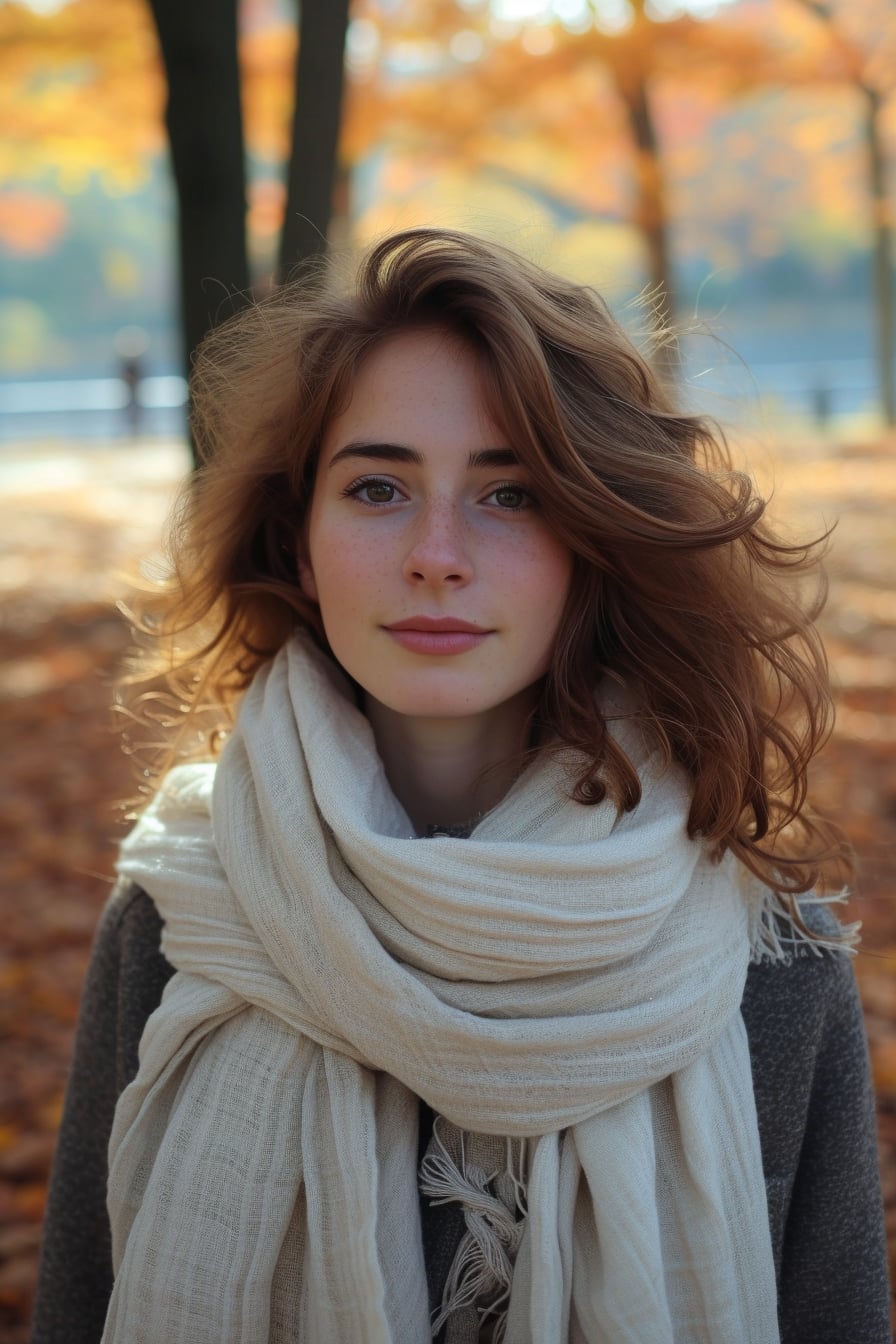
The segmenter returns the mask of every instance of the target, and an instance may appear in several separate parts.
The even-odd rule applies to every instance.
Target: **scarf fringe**
[[[458,1247],[448,1275],[440,1308],[433,1314],[432,1331],[434,1339],[451,1316],[466,1308],[476,1308],[481,1327],[494,1316],[492,1344],[502,1344],[505,1335],[514,1264],[524,1231],[527,1208],[525,1178],[525,1140],[506,1140],[506,1168],[488,1173],[466,1156],[464,1132],[458,1131],[461,1161],[455,1162],[439,1131],[443,1117],[436,1117],[433,1128],[433,1140],[437,1151],[427,1154],[420,1165],[419,1189],[436,1204],[456,1202],[462,1206],[467,1230]],[[514,1161],[514,1146],[519,1152],[518,1160]],[[485,1306],[477,1304],[490,1297]],[[490,1185],[499,1193],[491,1194]]]
[[[749,929],[752,963],[777,962],[789,964],[795,956],[804,956],[810,952],[817,957],[833,952],[855,955],[860,941],[861,920],[842,925],[836,936],[810,936],[795,924],[792,914],[783,901],[780,894],[761,887],[761,898],[750,903],[750,924]],[[845,887],[838,892],[826,895],[812,894],[799,897],[801,906],[810,908],[847,903],[850,893]]]

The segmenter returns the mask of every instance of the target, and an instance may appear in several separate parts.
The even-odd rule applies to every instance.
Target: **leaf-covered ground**
[[[0,964],[0,1009],[4,1047],[0,1071],[0,1338],[13,1344],[25,1339],[46,1187],[82,980],[93,927],[108,890],[116,845],[124,831],[118,802],[135,791],[130,765],[119,751],[109,711],[111,679],[129,636],[113,602],[126,591],[125,575],[157,547],[161,526],[186,461],[174,444],[69,448],[46,445],[0,455],[0,595],[0,722],[4,739],[0,780],[0,918],[4,933]],[[841,820],[861,859],[860,889],[846,913],[864,921],[864,944],[856,962],[864,1003],[879,1105],[881,1152],[893,1264],[896,1269],[896,904],[893,899],[896,828],[896,584],[896,439],[857,444],[807,443],[750,453],[759,476],[775,475],[775,512],[797,531],[839,519],[829,563],[832,591],[823,623],[839,691],[838,730],[814,769],[814,794],[820,806]]]

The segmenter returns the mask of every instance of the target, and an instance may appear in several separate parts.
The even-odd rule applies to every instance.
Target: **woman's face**
[[[330,422],[323,441],[299,565],[302,591],[318,604],[332,654],[368,695],[398,714],[428,718],[484,715],[536,684],[547,671],[571,577],[572,552],[550,532],[512,445],[487,414],[476,356],[453,335],[437,329],[417,329],[386,339],[361,364],[349,406]]]

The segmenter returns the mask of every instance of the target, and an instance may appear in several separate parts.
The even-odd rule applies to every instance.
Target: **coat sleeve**
[[[888,1344],[892,1340],[885,1232],[877,1149],[875,1111],[863,1018],[851,964],[842,954],[824,1019],[811,1088],[806,1128],[791,1196],[782,1251],[780,1318],[783,1344]]]
[[[807,951],[787,965],[763,965],[750,975],[743,1005],[753,1060],[754,1082],[778,1278],[781,1344],[889,1344],[892,1340],[886,1242],[877,1149],[875,1110],[864,1025],[851,959],[845,952],[825,951],[819,956]]]
[[[139,1040],[146,1020],[158,1003],[172,969],[158,950],[162,923],[149,897],[137,888],[122,883],[113,891],[98,927],[84,987],[66,1096],[50,1181],[30,1344],[96,1344],[100,1340],[112,1285],[111,1240],[106,1201],[108,1143],[118,1096],[137,1073]]]

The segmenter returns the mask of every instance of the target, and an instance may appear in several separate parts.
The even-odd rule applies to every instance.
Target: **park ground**
[[[158,551],[160,532],[187,459],[180,444],[136,443],[94,445],[43,444],[0,448],[0,721],[3,737],[0,779],[0,1034],[4,1039],[0,1083],[0,1338],[13,1344],[25,1341],[46,1188],[85,964],[96,919],[110,887],[116,846],[125,829],[120,801],[135,794],[130,762],[119,752],[109,708],[112,683],[129,635],[114,605],[139,563]],[[848,438],[799,433],[741,441],[737,446],[766,485],[774,480],[774,512],[793,534],[820,530],[837,520],[829,557],[830,597],[822,623],[837,687],[838,727],[813,770],[813,794],[820,808],[841,822],[859,857],[858,882],[844,915],[863,920],[863,944],[855,963],[863,999],[878,1103],[879,1132],[892,1267],[896,1271],[896,804],[896,436],[850,434]]]

